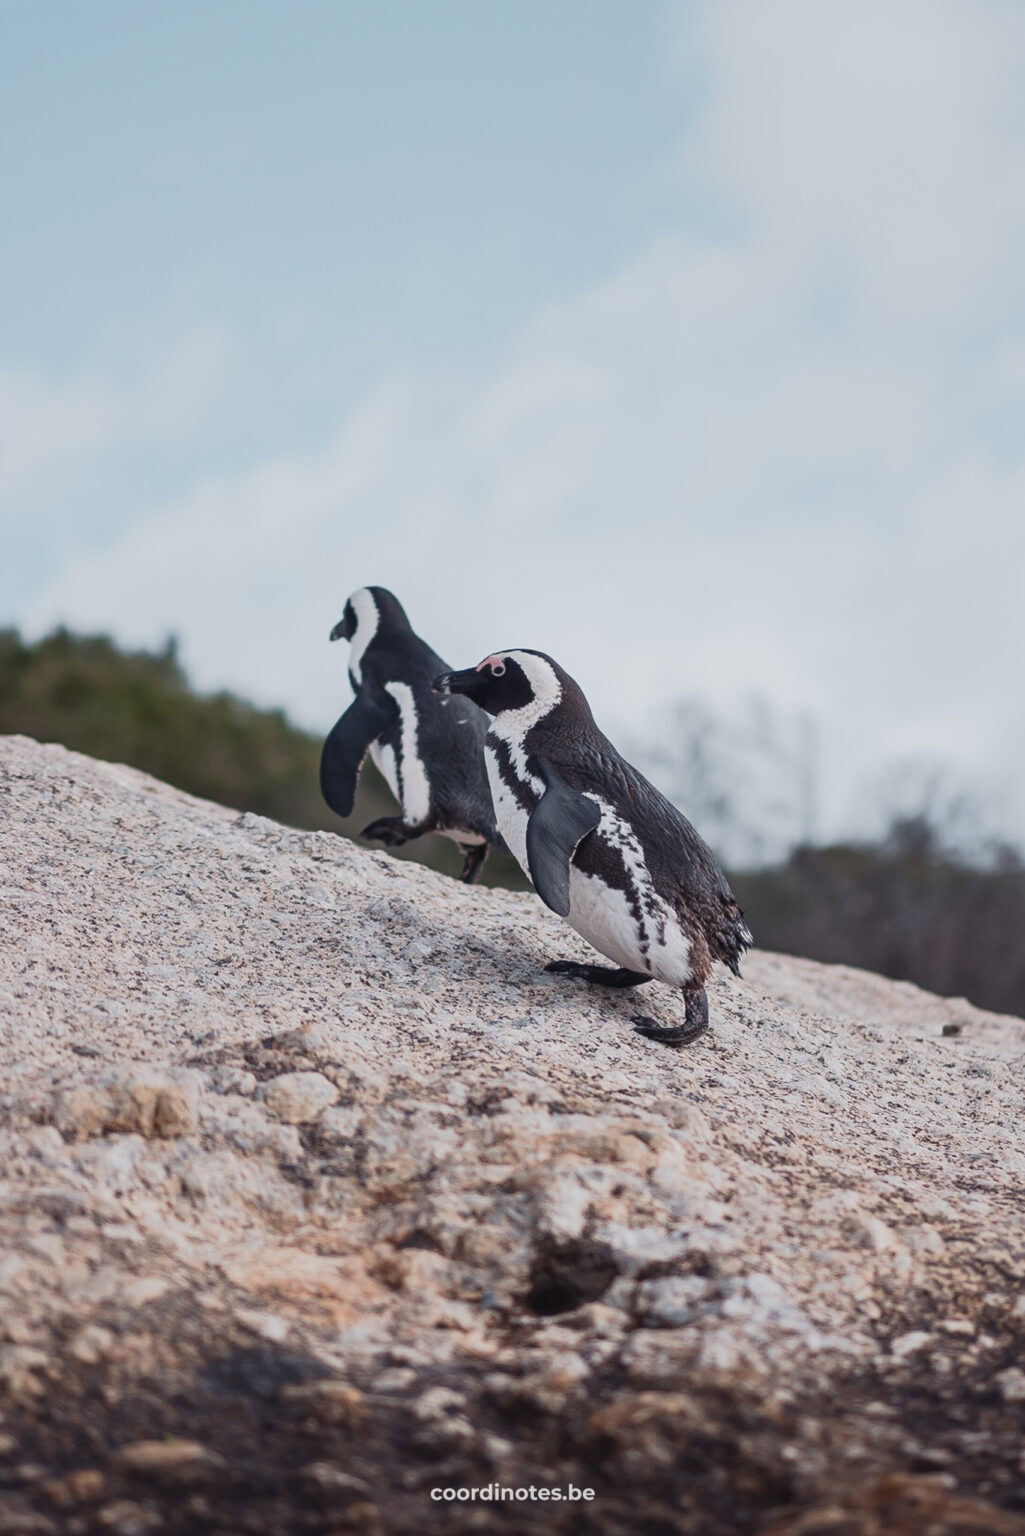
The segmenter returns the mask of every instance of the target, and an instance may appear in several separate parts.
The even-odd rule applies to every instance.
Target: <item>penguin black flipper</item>
[[[324,742],[320,766],[320,783],[323,796],[328,805],[341,817],[348,817],[352,812],[360,767],[371,743],[385,731],[394,718],[396,707],[387,695],[376,697],[364,690],[353,702],[336,723]]]
[[[601,810],[594,800],[573,789],[550,767],[542,763],[537,766],[546,788],[531,814],[526,829],[526,849],[529,874],[537,894],[548,907],[562,917],[566,917],[570,909],[570,861],[583,838],[597,827],[601,819]]]

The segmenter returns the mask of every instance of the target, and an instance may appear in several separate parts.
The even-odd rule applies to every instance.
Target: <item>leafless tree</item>
[[[648,741],[635,744],[634,753],[643,768],[694,823],[725,860],[734,865],[756,866],[784,856],[795,844],[814,841],[817,818],[817,755],[815,723],[806,713],[790,718],[775,711],[764,699],[754,698],[730,717],[697,700],[679,700],[667,708],[664,718],[649,728]]]

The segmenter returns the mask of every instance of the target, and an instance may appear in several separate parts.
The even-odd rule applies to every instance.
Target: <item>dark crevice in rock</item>
[[[551,1316],[573,1311],[586,1303],[599,1300],[617,1277],[618,1267],[608,1246],[585,1237],[565,1243],[543,1240],[536,1250],[530,1273],[530,1285],[525,1299],[527,1307],[537,1316]]]

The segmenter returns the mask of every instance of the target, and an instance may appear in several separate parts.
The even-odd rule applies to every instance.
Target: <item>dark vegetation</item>
[[[317,828],[332,825],[331,812],[321,803],[317,778],[319,743],[291,725],[281,711],[262,711],[225,692],[205,698],[191,691],[172,639],[157,653],[121,651],[107,636],[77,637],[60,628],[32,646],[11,630],[0,631],[0,732],[25,734],[43,742],[56,742],[101,759],[133,765],[198,796],[262,814],[299,827]]]
[[[734,883],[759,944],[765,948],[858,966],[895,978],[907,979],[943,995],[965,996],[978,1005],[1004,1012],[1025,1014],[1025,954],[1019,937],[1025,929],[1025,865],[1016,851],[1000,846],[971,861],[945,845],[941,831],[923,816],[897,820],[880,842],[796,848],[783,864],[735,875]]]
[[[0,734],[24,734],[42,742],[55,742],[97,758],[135,766],[192,794],[302,828],[334,831],[356,838],[361,827],[396,808],[387,787],[370,762],[364,766],[353,816],[342,821],[322,801],[319,786],[320,738],[295,726],[281,710],[262,710],[227,692],[201,696],[190,688],[172,639],[158,652],[122,650],[106,636],[76,636],[60,628],[32,645],[11,629],[0,631]],[[400,851],[398,857],[412,857],[454,875],[461,867],[461,855],[448,839],[430,836]],[[490,855],[484,883],[521,884],[511,859]]]
[[[649,773],[727,859],[732,881],[760,947],[860,967],[997,1010],[1025,1014],[1025,958],[1018,938],[1025,920],[1025,865],[1018,851],[985,835],[981,811],[932,765],[908,764],[880,775],[867,808],[883,831],[873,839],[824,845],[816,836],[817,743],[814,722],[805,715],[789,720],[754,698],[731,716],[690,700],[671,703],[661,714],[652,744],[638,743],[634,751]]]
[[[1018,938],[1025,929],[1025,865],[1015,851],[1003,846],[967,855],[951,844],[933,814],[897,817],[886,835],[874,842],[797,847],[783,860],[731,875],[760,947],[855,965],[999,1010],[1025,1013],[1025,954]],[[318,787],[319,738],[293,726],[281,710],[260,710],[227,692],[205,697],[190,690],[172,640],[158,653],[123,651],[105,636],[76,637],[61,629],[31,645],[11,630],[0,631],[0,734],[20,733],[142,769],[197,795],[303,827],[356,835],[361,826],[390,809],[391,795],[369,763],[364,770],[354,817],[343,823],[322,803]],[[447,840],[430,837],[401,852],[453,874],[460,858]],[[710,805],[702,818],[702,793],[679,791],[676,797],[714,841],[720,817]],[[491,856],[488,883],[523,884],[510,860]]]

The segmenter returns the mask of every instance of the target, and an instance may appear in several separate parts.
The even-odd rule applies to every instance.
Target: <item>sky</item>
[[[549,651],[583,684],[601,724],[620,742],[658,740],[680,699],[737,720],[762,699],[783,732],[814,742],[815,828],[823,836],[868,827],[884,785],[938,769],[980,799],[995,830],[1025,841],[1025,9],[1015,0],[686,0],[520,0],[509,6],[469,0],[125,0],[0,0],[0,173],[5,190],[0,359],[0,619],[36,636],[58,622],[147,645],[175,633],[194,682],[286,706],[301,724],[328,726],[347,699],[343,655],[326,641],[351,589],[370,582],[392,587],[425,637],[454,666],[516,644]]]

